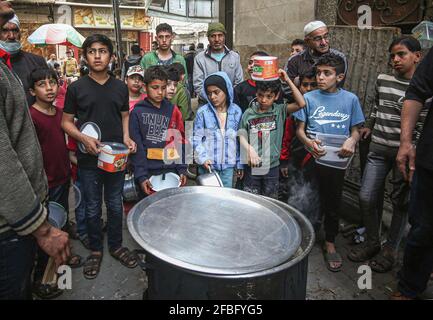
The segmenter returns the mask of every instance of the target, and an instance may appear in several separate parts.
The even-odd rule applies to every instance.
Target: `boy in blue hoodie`
[[[167,87],[168,76],[163,66],[152,66],[147,69],[144,76],[144,81],[147,94],[147,98],[136,105],[130,116],[129,128],[131,136],[137,144],[137,152],[131,156],[131,162],[136,180],[146,195],[153,194],[152,186],[149,179],[154,175],[159,175],[170,172],[178,174],[181,179],[181,187],[187,183],[186,172],[186,166],[182,158],[185,141],[184,139],[185,135],[182,114],[178,108],[165,99]]]
[[[205,80],[203,88],[203,94],[206,98],[208,103],[198,109],[194,124],[194,130],[193,143],[195,154],[195,160],[202,167],[199,167],[199,174],[204,174],[211,168],[220,175],[223,185],[230,188],[233,186],[233,177],[235,168],[242,169],[242,166],[239,161],[239,145],[237,141],[237,133],[242,115],[240,107],[233,103],[234,96],[232,83],[225,72],[218,72],[211,75]]]

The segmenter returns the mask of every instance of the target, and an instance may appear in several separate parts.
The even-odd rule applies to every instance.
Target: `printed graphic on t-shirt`
[[[350,119],[350,115],[339,111],[327,112],[325,106],[319,106],[313,113],[309,118],[312,121],[314,121],[320,125],[323,125],[332,124],[331,127],[335,128],[346,128],[346,124],[339,124],[347,121]]]
[[[146,139],[150,141],[159,142],[165,141],[168,128],[170,122],[170,118],[160,114],[144,113],[142,115],[143,125],[147,126],[147,130]]]
[[[251,131],[255,133],[261,131],[271,131],[275,130],[277,126],[276,121],[276,115],[272,115],[272,116],[257,118],[249,120],[249,123]]]

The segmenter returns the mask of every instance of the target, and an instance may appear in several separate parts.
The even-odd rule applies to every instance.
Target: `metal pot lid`
[[[199,187],[195,186],[164,190],[146,198],[137,204],[128,215],[128,228],[134,239],[149,253],[175,266],[195,272],[223,275],[235,275],[252,273],[275,267],[289,260],[297,250],[301,243],[301,230],[296,220],[283,208],[262,197],[238,190],[229,188]]]

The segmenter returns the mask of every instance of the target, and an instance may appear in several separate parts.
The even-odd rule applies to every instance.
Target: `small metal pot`
[[[199,175],[196,180],[198,186],[203,186],[222,187],[224,187],[223,183],[220,177],[217,172],[211,170],[210,166],[209,169],[209,173]]]
[[[125,180],[123,189],[122,193],[123,199],[126,202],[131,202],[138,201],[139,199],[139,191],[135,182],[134,176],[131,172],[131,174],[126,174],[125,176]]]

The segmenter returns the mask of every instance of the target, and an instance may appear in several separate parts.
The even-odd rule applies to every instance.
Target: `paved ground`
[[[375,300],[386,299],[395,287],[395,271],[387,274],[373,274],[371,290],[359,290],[357,284],[359,276],[356,271],[361,264],[352,263],[345,258],[342,272],[332,273],[327,270],[324,263],[320,246],[316,244],[309,257],[309,268],[307,290],[307,299],[318,300],[349,300],[353,299],[366,300]],[[106,250],[104,257],[100,274],[95,280],[87,280],[83,277],[82,268],[73,270],[73,289],[66,292],[57,299],[70,300],[82,299],[87,300],[138,300],[142,298],[142,294],[147,285],[145,273],[138,267],[134,269],[128,269],[112,258]],[[351,240],[339,236],[337,240],[338,248],[344,258],[352,247]],[[138,246],[130,236],[124,223],[124,243],[131,249],[138,249]],[[88,253],[78,241],[72,241],[74,251],[85,257]],[[424,297],[433,298],[433,282]]]

